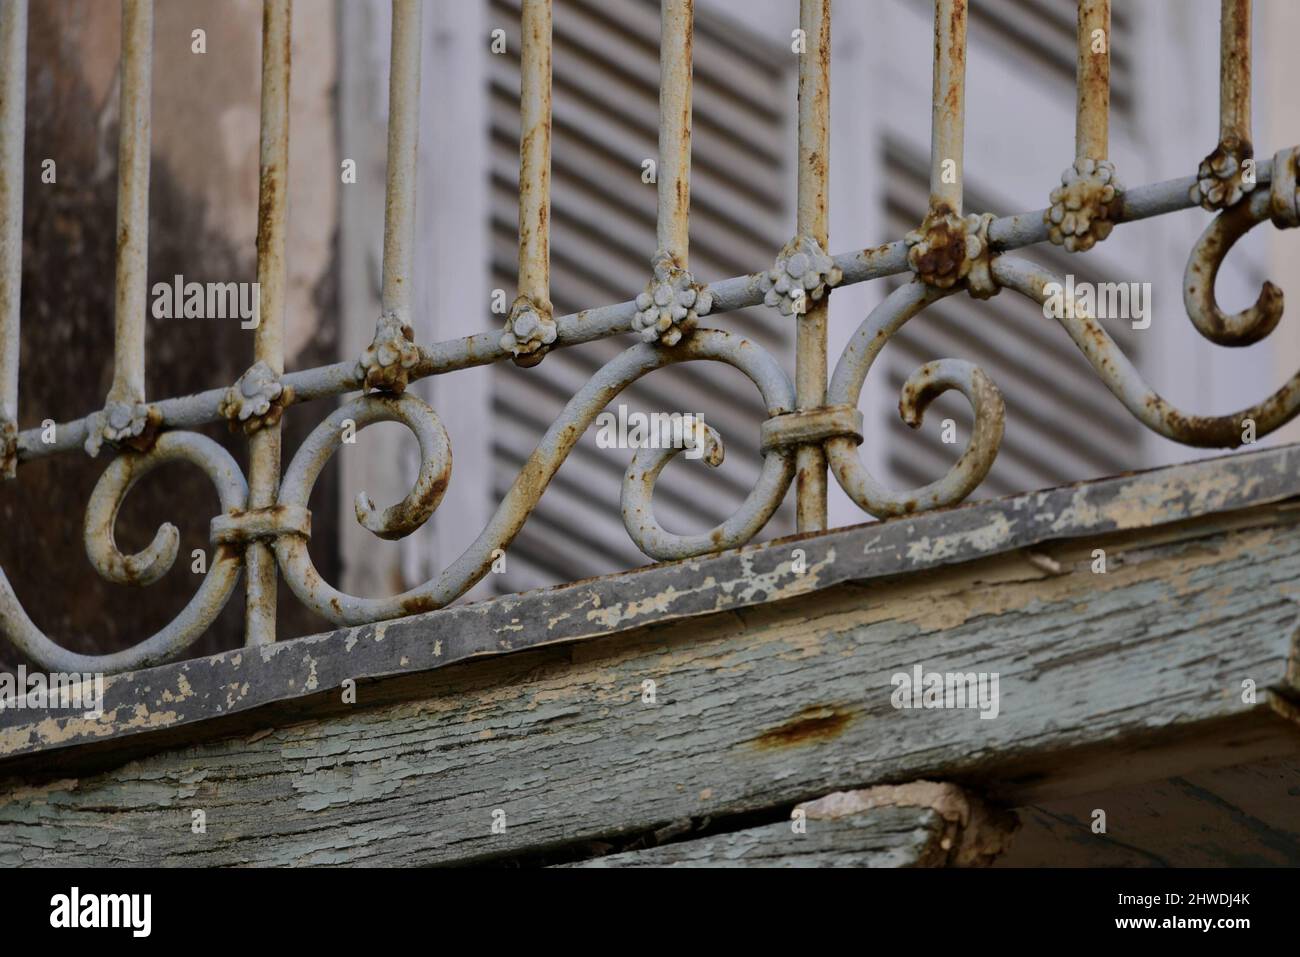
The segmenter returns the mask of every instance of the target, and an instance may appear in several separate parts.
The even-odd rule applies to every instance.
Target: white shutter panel
[[[641,183],[641,161],[657,156],[659,4],[645,0],[557,0],[554,11],[553,112],[552,297],[557,315],[630,299],[645,287],[655,246],[655,186]],[[795,57],[747,34],[741,23],[700,16],[695,37],[691,238],[691,270],[705,282],[750,272],[768,263],[793,231],[794,214],[783,199],[792,173]],[[597,448],[592,428],[569,457],[507,554],[507,573],[489,576],[495,592],[506,593],[597,575],[646,563],[623,529],[619,507],[620,482],[632,452]],[[666,470],[655,502],[660,521],[670,530],[686,532],[710,527],[741,503],[759,474],[758,433],[764,414],[757,391],[742,375],[719,363],[695,363],[654,372],[618,397],[632,410],[700,413],[727,443],[726,462],[716,471],[698,462],[678,461]],[[491,497],[498,502],[551,422],[596,368],[636,341],[630,336],[554,351],[535,369],[521,370],[506,362],[494,367]],[[491,0],[489,20],[507,31],[510,53],[492,58],[490,77],[491,128],[492,282],[513,297],[516,279],[518,130],[518,0]],[[749,310],[706,320],[706,324],[742,333],[772,351],[790,368],[791,328],[772,312]],[[794,529],[788,503],[770,524],[767,534],[784,534]]]

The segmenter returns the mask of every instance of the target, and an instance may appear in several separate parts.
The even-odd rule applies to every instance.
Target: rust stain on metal
[[[521,12],[520,117],[518,236],[518,294],[508,316],[498,344],[512,355],[514,364],[524,369],[539,365],[559,336],[550,299],[550,258],[549,235],[551,175],[552,94],[552,0],[523,0]]]
[[[1251,120],[1251,0],[1223,0],[1221,23],[1221,62],[1220,66],[1221,90],[1221,140],[1234,139],[1249,145]]]
[[[1254,189],[1254,181],[1245,176],[1246,163],[1253,158],[1251,110],[1251,0],[1222,0],[1220,44],[1220,123],[1219,144],[1201,163],[1190,195],[1193,201],[1212,211],[1233,207]]]
[[[658,251],[671,257],[685,269],[687,260],[691,162],[692,102],[691,98],[694,0],[662,0],[661,7],[659,150],[657,240]]]
[[[134,451],[142,453],[150,451],[156,443],[162,428],[162,415],[155,405],[147,405],[145,412],[145,425],[140,434],[125,439],[121,445]]]
[[[15,475],[17,463],[17,438],[18,434],[16,424],[7,418],[0,417],[0,478],[11,478]]]
[[[552,105],[552,0],[523,0],[521,14],[522,41],[521,50],[519,217],[519,295],[540,304],[549,302],[549,216],[551,169]],[[548,310],[543,317],[548,320],[552,318]]]
[[[1218,272],[1229,251],[1241,237],[1265,218],[1268,212],[1262,203],[1240,202],[1220,213],[1200,237],[1190,256],[1184,278],[1184,300],[1189,316],[1202,336],[1217,344],[1228,346],[1246,346],[1265,338],[1276,328],[1284,312],[1283,290],[1266,280],[1255,303],[1241,312],[1229,316],[1218,305],[1214,289]]]
[[[1098,161],[1108,159],[1108,128],[1110,101],[1110,81],[1111,9],[1110,0],[1080,0],[1078,7],[1078,27],[1077,32],[1078,52],[1076,106],[1076,158]],[[1099,30],[1102,34],[1102,50],[1095,49],[1094,35]]]
[[[292,0],[266,0],[263,4],[257,255],[260,314],[254,333],[255,369],[265,370],[272,381],[284,373],[283,331],[287,272],[286,258],[291,66]],[[248,544],[244,556],[246,568],[245,644],[268,644],[275,640],[277,577],[275,556],[269,543],[254,540]],[[250,432],[248,506],[255,511],[275,505],[280,480],[281,438],[279,419],[268,402],[263,425]]]
[[[277,171],[272,166],[263,170],[259,184],[257,247],[260,255],[269,256],[274,252],[273,240],[282,212],[279,195],[281,188]]]
[[[947,204],[957,215],[961,214],[964,149],[964,112],[967,12],[966,0],[936,0],[934,16],[934,48],[930,194],[929,208],[934,209]]]
[[[950,288],[968,275],[971,265],[967,255],[967,231],[965,222],[948,203],[940,203],[928,211],[920,227],[909,235],[909,264],[924,283],[940,288]]]
[[[798,408],[812,410],[824,405],[828,373],[827,348],[828,303],[829,289],[843,278],[828,256],[824,267],[816,265],[829,243],[828,231],[830,80],[830,0],[800,0],[800,25],[806,41],[799,60],[798,101],[798,181],[796,238],[779,253],[771,293],[790,295],[776,284],[791,285],[793,272],[801,273],[793,279],[803,294],[797,316],[795,387]],[[796,448],[796,527],[799,532],[819,531],[827,526],[827,460],[821,445],[810,442]],[[779,304],[782,312],[793,311],[793,301]],[[807,260],[812,269],[800,269],[798,263]],[[811,286],[806,272],[816,274]]]

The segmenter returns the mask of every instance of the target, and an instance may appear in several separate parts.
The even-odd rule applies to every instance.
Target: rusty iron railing
[[[604,406],[636,379],[673,363],[708,360],[735,366],[757,386],[767,411],[760,438],[765,462],[756,485],[732,516],[700,535],[672,535],[656,523],[650,503],[660,471],[681,449],[639,448],[624,475],[623,522],[638,547],[653,559],[680,559],[743,545],[762,530],[797,477],[797,528],[812,532],[826,526],[827,469],[863,510],[881,518],[958,503],[978,486],[992,466],[1003,431],[1004,403],[986,373],[962,359],[942,359],[916,369],[903,386],[899,413],[914,428],[935,396],[954,389],[970,402],[976,420],[967,448],[946,475],[925,487],[899,492],[869,474],[856,452],[864,437],[858,403],[865,378],[884,345],[904,323],[941,298],[963,292],[984,300],[1006,289],[1045,304],[1057,277],[1010,252],[1045,241],[1079,252],[1105,240],[1115,226],[1199,205],[1216,214],[1192,250],[1183,285],[1187,311],[1198,332],[1215,343],[1239,347],[1268,335],[1282,315],[1282,294],[1268,283],[1253,307],[1229,316],[1215,304],[1214,276],[1235,240],[1268,218],[1280,229],[1298,226],[1296,147],[1255,164],[1250,137],[1250,1],[1222,0],[1221,140],[1192,177],[1124,189],[1108,156],[1110,0],[1079,0],[1076,154],[1046,209],[1007,217],[963,213],[962,176],[967,0],[936,0],[931,192],[924,222],[900,241],[834,256],[827,254],[830,0],[801,0],[799,22],[806,43],[799,63],[798,208],[795,232],[770,269],[702,286],[688,270],[693,0],[662,0],[657,243],[649,283],[636,299],[555,318],[549,296],[551,0],[523,0],[518,293],[503,330],[425,345],[414,342],[411,303],[420,59],[420,0],[394,0],[382,306],[373,341],[358,360],[285,373],[283,342],[291,0],[264,0],[258,270],[261,295],[254,364],[233,386],[183,397],[147,401],[144,387],[152,1],[123,0],[115,373],[103,410],[58,426],[53,443],[16,427],[27,1],[2,0],[0,11],[0,471],[9,478],[24,461],[83,448],[93,457],[104,444],[117,451],[91,496],[85,523],[86,550],[95,569],[112,581],[139,586],[154,582],[173,565],[180,536],[166,524],[146,549],[126,556],[113,543],[115,514],[133,484],[164,461],[185,460],[204,470],[217,488],[223,512],[210,523],[215,555],[193,599],[168,626],[129,649],[101,656],[74,655],[35,626],[0,571],[0,632],[39,665],[63,671],[121,671],[176,657],[209,627],[247,569],[246,641],[252,644],[274,641],[277,569],[300,601],[341,626],[368,623],[444,606],[472,588],[516,535],[568,454]],[[411,381],[508,359],[529,368],[556,349],[632,332],[641,339],[605,365],[574,395],[541,440],[480,536],[441,574],[395,597],[365,598],[344,594],[318,576],[308,553],[310,491],[347,429],[398,421],[414,433],[422,453],[415,486],[403,501],[382,511],[362,492],[355,504],[357,521],[381,538],[401,538],[425,523],[437,508],[451,475],[451,443],[434,410],[406,390]],[[1203,448],[1241,445],[1246,419],[1263,436],[1300,411],[1300,372],[1258,405],[1217,418],[1185,415],[1151,390],[1096,319],[1073,302],[1056,317],[1110,391],[1143,425],[1172,440]],[[828,377],[827,304],[831,287],[912,272],[861,324]],[[736,334],[699,321],[761,303],[794,320],[798,347],[794,383],[770,354]],[[280,418],[287,407],[358,391],[312,431],[281,476]],[[192,429],[224,419],[243,429],[252,445],[248,481],[227,451]],[[708,428],[701,439],[706,463],[721,461],[722,439]]]

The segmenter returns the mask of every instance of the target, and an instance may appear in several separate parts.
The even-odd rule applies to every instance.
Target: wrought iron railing
[[[291,0],[264,0],[258,277],[261,292],[254,365],[232,387],[149,402],[144,391],[152,1],[123,0],[114,378],[103,409],[53,430],[16,430],[27,1],[3,0],[0,11],[0,472],[10,478],[25,460],[83,449],[93,456],[106,444],[117,452],[94,488],[85,520],[86,551],[98,573],[119,584],[148,586],[172,567],[180,536],[169,523],[137,554],[121,554],[113,539],[115,515],[134,482],[165,461],[185,460],[204,470],[217,488],[223,513],[210,522],[214,555],[196,595],[169,625],[129,649],[96,657],[72,653],[47,637],[29,618],[0,570],[0,631],[27,656],[53,671],[121,671],[176,657],[209,627],[247,570],[246,642],[253,645],[275,641],[276,569],[304,604],[341,626],[369,623],[444,606],[473,587],[515,536],[570,451],[604,406],[639,377],[677,362],[720,361],[741,370],[758,387],[768,414],[761,431],[764,469],[736,513],[706,533],[676,536],[657,525],[650,505],[658,475],[679,449],[639,449],[624,475],[623,522],[638,547],[655,560],[680,559],[743,545],[763,530],[797,475],[796,512],[800,532],[825,528],[828,467],[854,503],[881,518],[959,503],[987,476],[1002,438],[1004,407],[998,388],[979,368],[961,359],[942,359],[916,369],[903,386],[899,413],[913,427],[936,396],[953,389],[970,401],[975,423],[967,448],[944,477],[902,493],[883,486],[861,463],[860,391],[874,360],[899,327],[939,299],[963,292],[984,300],[1007,288],[1041,304],[1060,294],[1056,276],[1009,253],[1043,241],[1081,252],[1106,239],[1115,226],[1199,205],[1217,214],[1194,247],[1184,277],[1184,305],[1198,332],[1217,344],[1242,347],[1269,334],[1282,316],[1282,292],[1268,283],[1252,308],[1228,316],[1215,304],[1215,274],[1232,245],[1258,222],[1297,227],[1297,147],[1255,163],[1250,131],[1250,0],[1222,0],[1221,140],[1194,176],[1125,190],[1108,155],[1110,0],[1079,0],[1076,154],[1048,208],[1012,216],[964,215],[962,183],[967,0],[936,0],[930,201],[922,225],[899,241],[833,256],[827,254],[830,0],[800,0],[798,209],[795,234],[768,270],[701,286],[689,270],[692,0],[662,0],[657,244],[649,284],[635,300],[555,318],[549,297],[551,2],[523,0],[518,294],[503,330],[425,345],[413,341],[411,293],[420,56],[421,0],[394,0],[382,305],[374,339],[359,360],[285,373],[283,341]],[[423,525],[437,508],[451,475],[451,443],[434,410],[405,389],[414,380],[505,360],[533,367],[551,351],[632,332],[641,339],[604,366],[575,394],[545,434],[479,537],[441,574],[393,598],[348,596],[320,578],[308,554],[311,487],[349,430],[388,420],[406,425],[420,444],[420,468],[411,493],[399,504],[381,510],[363,493],[356,498],[356,519],[378,537],[399,539]],[[1260,404],[1217,418],[1184,414],[1155,393],[1082,303],[1066,302],[1055,316],[1115,397],[1147,428],[1176,441],[1200,447],[1234,447],[1279,427],[1300,411],[1300,372]],[[828,377],[827,308],[830,288],[911,271],[913,275],[864,319]],[[699,321],[763,302],[796,323],[797,347],[794,384],[774,358],[752,342]],[[314,429],[281,475],[281,416],[286,408],[360,390]],[[252,447],[248,480],[226,449],[192,429],[225,419],[245,431]],[[721,438],[709,428],[700,438],[708,463],[721,459]]]

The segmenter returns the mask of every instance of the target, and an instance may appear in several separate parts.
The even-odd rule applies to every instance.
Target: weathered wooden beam
[[[661,867],[861,867],[879,868],[988,866],[1004,853],[1018,824],[1013,814],[989,808],[980,799],[951,784],[917,782],[905,785],[886,785],[862,791],[836,793],[795,807],[788,821],[660,846],[603,856],[564,866],[588,868]]]
[[[797,803],[834,791],[932,777],[958,782],[1007,807],[1296,752],[1296,597],[1300,592],[1300,512],[1277,500],[1294,494],[1278,469],[1294,455],[1283,451],[1114,480],[1104,494],[1092,485],[945,513],[951,534],[938,534],[938,515],[838,532],[671,568],[680,578],[645,609],[636,574],[620,577],[632,591],[591,600],[607,582],[570,587],[588,602],[553,612],[604,630],[590,638],[461,663],[400,679],[399,686],[365,683],[342,713],[257,711],[240,735],[175,747],[97,774],[0,782],[0,864],[430,864],[542,855],[585,842],[618,843],[675,821],[762,814],[779,821]],[[892,678],[918,665],[926,671],[999,674],[999,716],[984,720],[973,709],[896,710]],[[467,648],[445,623],[475,621],[467,609],[346,633],[357,647]],[[811,576],[818,561],[837,572],[877,556],[888,542],[899,574],[813,586],[785,582],[772,550],[805,547]],[[301,642],[244,661],[311,660],[322,696],[340,676],[315,642]],[[1074,528],[1066,540],[1003,553],[1022,529]],[[190,664],[190,674],[231,666],[220,657]],[[521,634],[550,624],[530,614],[515,624]],[[676,613],[683,591],[700,614]],[[1095,548],[1105,549],[1106,573],[1095,573]],[[196,810],[204,813],[205,833],[192,833]],[[742,586],[763,598],[735,599]]]
[[[52,751],[74,749],[70,764],[81,768],[96,758],[96,741],[121,755],[128,739],[148,749],[193,739],[187,726],[212,721],[224,733],[267,723],[266,711],[283,716],[327,712],[344,682],[408,676],[419,677],[457,662],[566,642],[589,641],[716,613],[741,611],[818,594],[841,585],[927,571],[1019,550],[1128,530],[1168,526],[1300,496],[1300,446],[1284,447],[1149,471],[808,536],[785,539],[698,560],[661,565],[589,581],[445,609],[392,622],[350,629],[108,677],[104,716],[94,720],[59,712],[0,711],[0,773],[7,759],[38,754],[41,766],[56,766]],[[256,710],[260,715],[241,721],[231,717]]]

